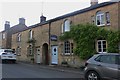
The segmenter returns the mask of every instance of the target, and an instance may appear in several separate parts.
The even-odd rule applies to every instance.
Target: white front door
[[[40,48],[37,48],[36,55],[36,63],[40,63]]]
[[[52,58],[51,63],[54,64],[58,64],[58,46],[52,46]]]

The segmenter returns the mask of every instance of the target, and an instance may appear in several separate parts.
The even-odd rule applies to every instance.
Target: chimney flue
[[[98,0],[91,0],[91,6],[98,4]]]

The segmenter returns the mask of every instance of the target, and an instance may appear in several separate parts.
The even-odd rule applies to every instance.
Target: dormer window
[[[65,20],[63,28],[63,32],[71,31],[70,30],[70,21],[69,20]]]
[[[105,22],[104,13],[100,11],[99,10],[96,14],[96,25],[99,26],[104,26],[105,24]]]

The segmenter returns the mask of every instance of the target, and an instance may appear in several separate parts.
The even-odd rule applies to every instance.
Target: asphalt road
[[[83,75],[80,73],[70,72],[57,70],[53,69],[45,68],[41,68],[40,65],[35,66],[30,64],[2,64],[2,78],[83,78]]]

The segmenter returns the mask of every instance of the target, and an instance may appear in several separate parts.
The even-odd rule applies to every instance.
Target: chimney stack
[[[19,24],[25,24],[25,19],[23,18],[19,18]]]
[[[10,28],[10,23],[11,22],[7,21],[5,23],[5,30],[11,29]]]
[[[98,0],[91,0],[91,6],[93,6],[97,4],[98,4]]]
[[[42,15],[40,18],[40,23],[45,22],[46,21],[46,17]]]

